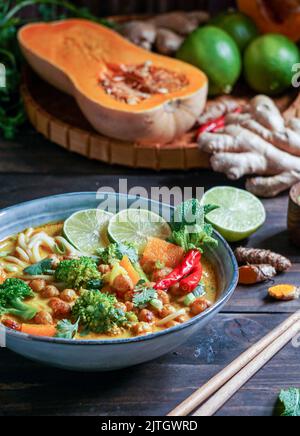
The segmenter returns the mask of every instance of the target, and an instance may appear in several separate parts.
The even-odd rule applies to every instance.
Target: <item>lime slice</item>
[[[163,218],[156,214],[147,210],[139,209],[129,209],[120,212],[111,219],[108,229],[108,233],[111,240],[120,243],[132,243],[137,247],[140,253],[142,253],[150,237],[154,237],[166,240],[171,234],[171,229],[168,223]]]
[[[73,245],[80,251],[85,254],[94,255],[97,249],[105,247],[109,244],[107,233],[107,230],[109,221],[113,215],[99,209],[88,209],[90,210],[85,210],[74,213],[71,217],[66,220],[64,224],[64,233],[69,242]]]
[[[220,207],[207,215],[207,219],[221,234],[228,242],[236,242],[245,239],[257,231],[264,223],[266,219],[266,213],[263,204],[253,195],[247,191],[231,187],[216,187],[205,193],[201,203],[203,205],[214,204]]]

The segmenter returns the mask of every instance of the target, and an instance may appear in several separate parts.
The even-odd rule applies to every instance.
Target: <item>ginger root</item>
[[[199,136],[198,142],[201,150],[213,154],[211,161],[212,166],[215,171],[225,173],[230,179],[235,180],[247,175],[272,176],[267,179],[260,177],[247,181],[247,189],[257,195],[261,195],[265,197],[272,197],[289,188],[300,178],[300,119],[285,121],[272,99],[265,96],[257,96],[249,104],[244,106],[242,113],[228,113],[226,105],[222,106],[216,103],[216,113],[222,111],[226,116],[224,131],[216,133],[205,133]],[[209,115],[204,114],[202,120]]]
[[[298,299],[300,298],[300,288],[294,285],[290,285],[282,284],[281,285],[277,285],[272,287],[268,289],[269,296],[277,300],[284,301],[289,301],[293,300]]]
[[[165,55],[169,56],[172,55],[178,51],[182,44],[184,40],[184,38],[172,31],[167,29],[166,29],[161,28],[157,30],[157,35],[155,45],[156,48],[159,53]]]
[[[160,54],[171,56],[177,52],[183,42],[185,37],[201,25],[207,23],[211,17],[207,12],[201,11],[184,12],[178,11],[157,15],[153,18],[142,21],[133,21],[120,25],[119,32],[133,43],[149,50],[155,49]]]
[[[273,279],[277,274],[277,270],[272,266],[267,264],[265,265],[249,265],[243,266],[239,268],[239,284],[244,285],[252,285],[264,282]]]
[[[286,272],[291,268],[292,264],[290,260],[285,257],[281,255],[268,250],[249,248],[240,247],[235,250],[235,255],[237,260],[239,264],[244,265],[242,264],[263,265],[271,265],[276,271],[278,273]]]
[[[157,35],[157,30],[155,25],[149,22],[137,21],[133,21],[124,24],[120,27],[119,31],[122,35],[133,43],[149,51],[151,51],[156,39]]]

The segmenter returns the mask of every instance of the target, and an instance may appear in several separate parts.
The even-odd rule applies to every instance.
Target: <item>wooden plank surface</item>
[[[98,415],[109,416],[164,415],[178,403],[225,366],[234,358],[287,317],[289,313],[299,308],[299,302],[287,303],[273,303],[266,298],[266,284],[251,288],[239,288],[225,309],[209,326],[176,351],[153,362],[127,370],[104,374],[76,374],[44,367],[26,360],[4,349],[0,349],[0,416],[13,415]],[[150,171],[136,171],[115,167],[109,167],[72,154],[46,141],[28,129],[13,143],[0,141],[0,208],[48,195],[76,191],[94,191],[103,186],[118,188],[119,178],[127,178],[129,188],[136,185],[149,189],[154,186],[202,186],[207,189],[214,185],[229,183],[225,178],[209,171],[199,172],[166,172],[158,174]],[[220,415],[271,415],[276,398],[280,389],[299,385],[300,364],[298,350],[289,345],[263,370],[252,380],[220,411]],[[292,271],[276,280],[299,283],[300,253],[289,241],[286,229],[287,194],[264,202],[268,213],[267,224],[247,242],[249,246],[258,246],[275,249],[291,257],[294,263]],[[235,186],[244,186],[242,181]],[[75,389],[74,378],[77,384]]]

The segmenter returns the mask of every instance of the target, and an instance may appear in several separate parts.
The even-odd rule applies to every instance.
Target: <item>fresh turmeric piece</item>
[[[277,300],[284,301],[289,301],[297,299],[299,299],[300,295],[300,288],[294,285],[290,285],[282,284],[281,285],[277,285],[270,288],[269,289],[269,295],[273,298]]]
[[[239,268],[239,284],[244,285],[252,285],[260,283],[267,281],[271,279],[277,275],[276,269],[270,265],[247,265]]]
[[[270,265],[274,267],[277,273],[285,272],[291,268],[292,264],[290,260],[285,257],[281,255],[268,250],[249,248],[240,247],[235,250],[235,255],[239,264],[241,265],[245,264],[256,265]]]

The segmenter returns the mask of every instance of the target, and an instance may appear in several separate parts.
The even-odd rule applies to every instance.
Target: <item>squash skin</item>
[[[38,23],[25,26],[20,30],[18,36],[21,49],[30,66],[45,80],[58,89],[71,95],[75,98],[82,112],[96,130],[109,137],[125,141],[148,143],[167,143],[182,135],[192,128],[197,118],[203,111],[207,100],[208,84],[207,76],[199,70],[185,63],[172,59],[150,53],[132,44],[113,31],[85,20],[74,19],[51,23]],[[162,96],[153,96],[144,104],[139,104],[134,107],[116,101],[111,97],[104,95],[98,82],[98,78],[101,69],[105,63],[91,61],[88,70],[89,76],[86,86],[81,73],[74,74],[71,67],[78,61],[79,69],[84,72],[85,59],[75,52],[69,58],[69,51],[64,52],[67,62],[59,51],[65,47],[57,47],[55,38],[68,35],[68,31],[80,31],[83,35],[92,32],[93,36],[99,33],[99,38],[108,38],[108,46],[111,51],[117,45],[119,54],[114,53],[115,58],[120,58],[119,63],[124,63],[124,53],[129,53],[128,63],[137,64],[142,61],[152,60],[155,65],[179,72],[185,73],[191,84],[176,93]],[[106,62],[110,62],[109,51],[106,47]],[[94,85],[97,92],[97,99],[91,90]],[[44,37],[44,44],[40,41]],[[88,39],[82,42],[87,44]]]
[[[263,33],[279,33],[284,35],[288,37],[295,42],[298,42],[300,39],[300,13],[298,12],[292,14],[285,19],[283,23],[279,23],[273,20],[267,13],[264,9],[262,3],[261,5],[261,0],[237,0],[238,7],[240,11],[244,13],[254,20],[259,28]]]

